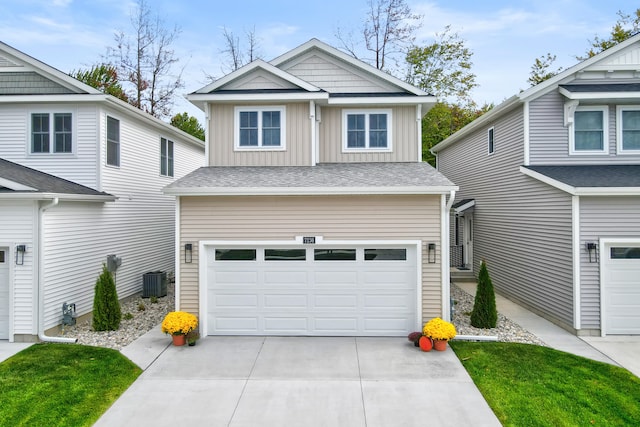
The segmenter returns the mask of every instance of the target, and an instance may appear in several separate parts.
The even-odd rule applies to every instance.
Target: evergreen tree
[[[474,305],[470,320],[473,327],[488,329],[496,327],[497,319],[497,313],[494,289],[485,262],[482,261],[478,277],[478,284],[475,297]]]
[[[115,284],[112,275],[103,263],[103,270],[96,282],[93,310],[93,329],[97,331],[118,330],[122,315]]]

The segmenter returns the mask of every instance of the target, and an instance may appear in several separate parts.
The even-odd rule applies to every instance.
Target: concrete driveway
[[[403,338],[244,337],[205,337],[194,347],[168,347],[154,360],[150,360],[147,369],[99,420],[95,426],[233,426],[309,426],[368,426],[497,426],[501,425],[452,351],[424,353]],[[169,337],[151,338],[146,349],[152,349],[152,340],[161,339],[168,344]],[[145,357],[144,349],[137,354]]]

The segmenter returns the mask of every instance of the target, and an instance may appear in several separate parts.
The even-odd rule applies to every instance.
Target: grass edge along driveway
[[[625,369],[538,345],[495,342],[474,342],[452,341],[450,345],[500,421],[505,426],[623,426],[640,425],[640,379]]]
[[[2,425],[19,426],[92,426],[104,412],[134,381],[143,371],[118,351],[111,349],[73,344],[61,344],[47,343],[33,345],[0,363],[0,418]]]

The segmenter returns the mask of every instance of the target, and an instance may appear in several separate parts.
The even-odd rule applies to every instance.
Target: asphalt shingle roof
[[[557,166],[526,166],[526,168],[532,170],[555,180],[574,187],[640,187],[640,165],[568,165],[564,166],[561,165]]]
[[[0,177],[35,189],[37,193],[50,193],[59,194],[113,197],[109,194],[104,192],[100,192],[88,187],[21,165],[8,161],[4,159],[0,159]],[[4,187],[0,187],[0,192],[5,193],[9,192],[16,193],[34,193],[34,191],[26,190],[22,191],[20,190],[16,191]]]
[[[303,190],[309,188],[356,188],[395,187],[399,188],[416,187],[454,187],[453,183],[427,163],[416,162],[412,163],[348,163],[322,164],[315,166],[270,166],[254,167],[239,166],[227,167],[203,167],[165,187],[165,190],[198,189],[286,188]]]
[[[558,86],[572,92],[578,93],[599,92],[635,92],[640,91],[640,83],[600,83],[596,84],[572,84],[560,85]]]

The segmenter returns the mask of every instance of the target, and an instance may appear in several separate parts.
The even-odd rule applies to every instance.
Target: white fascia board
[[[328,97],[328,105],[366,105],[370,104],[375,105],[426,105],[430,107],[434,105],[438,101],[435,97],[430,95],[424,96],[413,96],[401,97],[385,96],[382,92],[379,96],[355,97]]]
[[[636,196],[640,195],[640,187],[575,187],[561,182],[547,176],[521,166],[520,168],[520,172],[535,179],[575,196]]]
[[[453,190],[458,190],[458,186],[427,186],[423,187],[338,187],[334,188],[328,187],[314,187],[302,188],[280,187],[220,187],[214,188],[208,187],[186,188],[164,188],[163,193],[168,195],[185,196],[214,196],[241,195],[262,196],[291,195],[295,196],[308,195],[433,195],[448,194]]]
[[[0,97],[0,103],[8,103],[12,104],[19,103],[58,103],[71,102],[75,103],[103,101],[110,96],[103,93],[99,93],[97,94],[67,94],[45,95],[4,95]]]
[[[22,184],[8,179],[2,178],[0,178],[0,187],[4,187],[14,191],[37,191],[37,189],[32,187],[27,186]]]
[[[560,87],[559,92],[568,99],[575,100],[607,100],[614,101],[619,100],[636,99],[640,98],[640,92],[635,91],[633,92],[571,92],[565,88]]]
[[[456,208],[455,209],[455,213],[458,214],[463,212],[475,206],[475,200],[471,200],[471,201],[463,205]]]
[[[257,69],[261,69],[295,85],[307,91],[320,91],[320,88],[313,85],[276,67],[273,65],[262,60],[258,59],[245,66],[234,71],[193,93],[198,94],[202,94],[209,93],[224,86],[225,85]]]
[[[339,50],[317,39],[313,38],[307,42],[272,60],[269,63],[277,67],[281,64],[288,61],[309,50],[315,48],[325,52],[366,72],[384,80],[409,92],[416,95],[427,95],[429,94],[389,74],[359,60],[346,53]]]
[[[27,192],[23,193],[0,193],[0,199],[19,200],[51,200],[56,199],[67,201],[103,202],[111,202],[117,200],[117,196],[107,195],[84,195],[70,194],[48,193],[30,193]]]
[[[282,101],[319,100],[325,100],[329,99],[329,94],[325,92],[305,92],[301,93],[245,93],[223,94],[212,93],[206,94],[190,94],[185,97],[193,103],[200,102],[241,102],[264,101]]]

